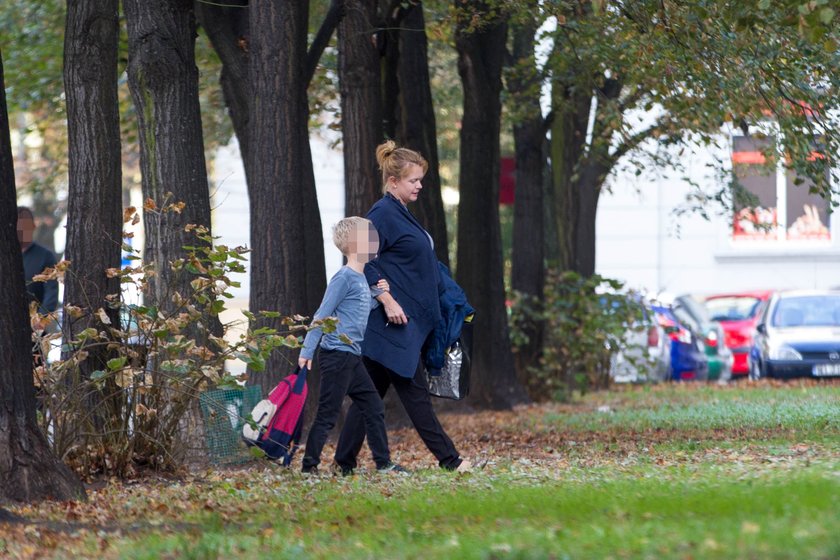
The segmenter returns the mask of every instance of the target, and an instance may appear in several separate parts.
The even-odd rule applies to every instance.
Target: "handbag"
[[[431,374],[427,367],[426,375],[429,392],[433,396],[455,400],[461,400],[468,396],[470,388],[470,380],[472,345],[472,322],[464,322],[458,340],[446,351],[444,363],[439,375]]]

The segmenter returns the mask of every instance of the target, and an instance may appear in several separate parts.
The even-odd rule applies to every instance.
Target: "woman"
[[[371,220],[379,233],[380,241],[378,257],[366,265],[365,274],[374,294],[381,304],[370,312],[362,349],[365,365],[380,395],[384,398],[389,387],[393,385],[415,428],[442,468],[463,472],[471,470],[470,462],[462,459],[436,417],[425,380],[420,351],[440,317],[439,290],[439,271],[431,237],[407,208],[407,204],[417,200],[428,165],[420,154],[410,149],[396,147],[395,142],[389,141],[377,147],[376,158],[382,172],[385,195],[371,208],[366,217]],[[363,418],[357,406],[351,405],[337,447],[335,459],[344,474],[349,474],[356,466],[356,458],[365,438]],[[390,283],[390,292],[380,292],[374,287],[383,277]]]

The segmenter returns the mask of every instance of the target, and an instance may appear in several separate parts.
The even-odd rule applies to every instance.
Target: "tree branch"
[[[325,17],[323,22],[307,53],[306,62],[306,71],[305,80],[308,87],[311,82],[321,57],[329,43],[333,33],[344,16],[345,12],[345,0],[332,0],[329,10]]]
[[[669,121],[665,120],[658,120],[655,124],[632,135],[627,138],[622,142],[611,156],[609,156],[610,167],[614,166],[622,157],[631,151],[639,147],[641,143],[650,138],[667,129]]]

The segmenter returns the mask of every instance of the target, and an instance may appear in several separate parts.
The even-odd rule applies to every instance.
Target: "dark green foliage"
[[[550,271],[546,279],[545,296],[542,300],[520,294],[515,294],[511,316],[512,341],[515,347],[525,347],[528,342],[528,328],[535,322],[543,322],[545,326],[545,343],[542,355],[534,366],[528,368],[523,380],[534,400],[567,400],[575,393],[605,387],[609,381],[609,366],[611,353],[628,346],[625,336],[632,324],[640,324],[643,310],[636,300],[621,292],[623,283],[596,275],[585,278],[576,273]]]

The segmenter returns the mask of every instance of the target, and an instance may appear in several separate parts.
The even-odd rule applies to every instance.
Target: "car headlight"
[[[782,345],[770,349],[769,356],[769,360],[789,361],[802,360],[801,354],[791,347],[786,345]]]

